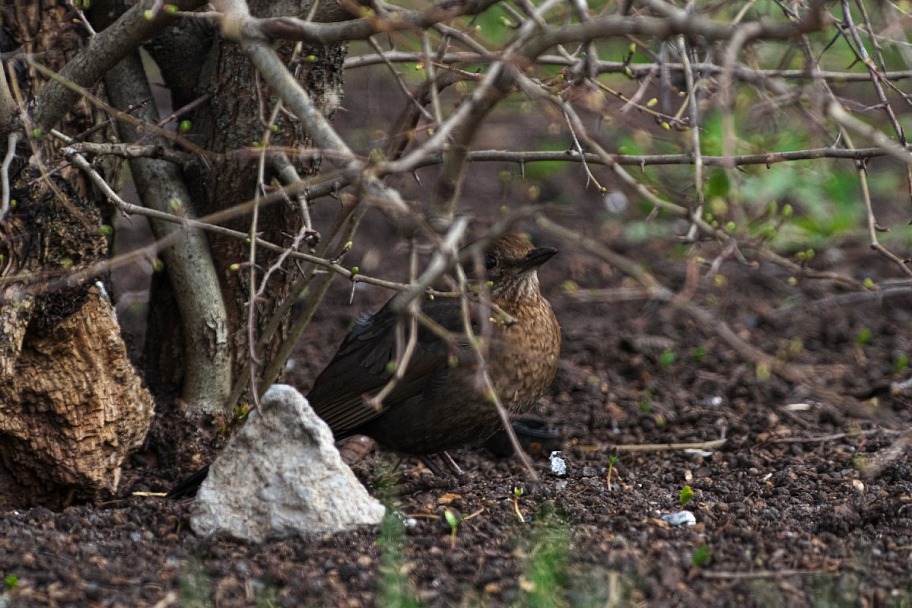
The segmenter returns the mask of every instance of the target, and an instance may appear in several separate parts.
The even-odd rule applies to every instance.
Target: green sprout
[[[702,567],[708,565],[712,558],[711,552],[707,544],[703,544],[695,549],[692,559],[693,566]]]
[[[679,501],[682,508],[684,508],[690,501],[693,497],[694,493],[692,489],[689,485],[685,485],[681,490],[679,494]]]
[[[617,455],[610,455],[609,458],[609,464],[607,472],[607,485],[609,492],[612,488],[611,489],[612,478],[615,476],[619,477],[615,468],[615,465],[618,459]]]
[[[909,357],[904,354],[899,354],[896,358],[893,365],[894,372],[897,374],[904,374],[908,368],[909,364]]]
[[[8,574],[4,579],[4,584],[7,590],[13,590],[17,588],[19,584],[19,580],[17,575],[13,574]]]
[[[660,355],[659,360],[660,367],[663,369],[670,367],[675,361],[676,357],[675,352],[669,349],[665,349]]]
[[[513,487],[513,508],[514,512],[521,523],[526,523],[523,515],[521,511],[520,512],[519,501],[520,497],[522,497],[524,493],[524,488],[517,486]]]
[[[872,334],[871,330],[867,327],[863,327],[856,336],[855,341],[856,346],[862,346],[866,345],[870,343],[872,339]]]
[[[444,508],[444,517],[451,530],[450,541],[451,548],[455,548],[458,529],[458,527],[462,520],[454,511],[448,508]]]

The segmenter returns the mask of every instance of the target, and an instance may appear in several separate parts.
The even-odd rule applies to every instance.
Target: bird
[[[467,298],[470,324],[474,339],[466,331],[466,316],[459,298],[435,298],[422,301],[412,355],[392,388],[378,404],[374,398],[387,386],[396,371],[398,355],[409,333],[401,333],[408,320],[397,308],[395,296],[373,314],[360,318],[344,339],[333,357],[316,379],[306,398],[316,413],[328,424],[336,441],[355,435],[368,435],[384,448],[409,455],[428,456],[467,446],[480,446],[503,427],[489,391],[491,387],[509,414],[525,414],[540,400],[556,374],[560,353],[561,331],[556,315],[540,289],[537,269],[559,252],[553,247],[535,247],[524,234],[508,234],[494,241],[483,255],[483,274],[477,284],[487,286],[487,303],[480,297]],[[208,472],[205,468],[177,484],[167,495],[174,497],[193,495]],[[482,363],[472,345],[486,341],[484,363],[491,385],[487,388],[479,371]]]
[[[393,308],[394,297],[379,311],[360,320],[342,342],[337,353],[315,381],[307,397],[315,412],[330,426],[337,440],[356,434],[371,436],[384,448],[412,455],[434,454],[469,445],[480,445],[501,428],[501,420],[478,374],[480,363],[464,330],[464,313],[459,299],[435,299],[421,303],[422,316],[455,337],[448,341],[429,327],[419,324],[414,351],[404,373],[378,409],[366,396],[373,396],[389,382],[397,359],[396,328],[404,319]],[[508,412],[521,415],[535,405],[552,382],[559,362],[561,329],[551,305],[541,293],[537,269],[558,252],[552,247],[534,247],[526,235],[510,234],[495,241],[484,255],[484,280],[489,285],[491,318],[485,363],[493,389]],[[482,326],[477,315],[485,309],[480,302],[472,302],[470,309],[475,333]]]

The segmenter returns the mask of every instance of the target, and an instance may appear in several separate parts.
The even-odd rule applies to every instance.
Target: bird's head
[[[527,236],[512,234],[502,237],[493,243],[482,259],[492,296],[497,303],[509,302],[538,295],[539,284],[536,270],[558,252],[556,248],[548,247],[535,248]]]

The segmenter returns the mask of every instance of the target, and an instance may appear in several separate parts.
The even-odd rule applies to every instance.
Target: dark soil
[[[0,514],[0,575],[7,579],[0,606],[361,606],[370,605],[475,606],[912,606],[912,471],[907,453],[882,459],[912,418],[908,397],[883,392],[865,402],[871,392],[910,375],[901,362],[912,353],[912,295],[847,292],[830,282],[803,279],[791,286],[787,272],[767,264],[754,268],[724,260],[715,279],[703,267],[691,298],[749,343],[808,375],[808,385],[787,381],[739,355],[713,331],[674,307],[642,300],[622,301],[586,290],[631,287],[621,274],[573,246],[534,232],[538,245],[557,245],[563,252],[541,270],[542,284],[563,325],[562,367],[537,413],[560,431],[567,476],[550,475],[546,453],[535,458],[541,481],[533,486],[517,460],[495,458],[481,449],[453,454],[468,474],[457,482],[435,479],[417,460],[405,459],[394,479],[395,458],[345,445],[359,479],[403,516],[384,525],[334,536],[268,542],[258,546],[195,536],[186,523],[192,502],[133,495],[138,491],[161,491],[214,456],[215,448],[174,432],[173,399],[163,398],[148,448],[128,463],[118,496],[99,504],[73,506],[57,513],[42,508]],[[500,217],[500,205],[535,199],[558,203],[549,213],[639,261],[674,291],[688,288],[688,261],[675,247],[625,244],[622,223],[608,217],[577,167],[531,191],[516,167],[486,166],[484,176],[470,178],[465,199],[478,201],[475,215],[484,226]],[[306,390],[359,313],[378,307],[390,294],[360,284],[355,291],[338,281],[298,348],[287,380]],[[404,250],[395,249],[393,232],[379,216],[368,214],[356,247],[345,260],[367,273],[403,280]],[[867,248],[819,251],[813,266],[879,282],[898,277],[894,268]],[[371,149],[376,113],[389,113],[383,99],[340,118]],[[681,490],[688,485],[694,494],[685,507],[696,517],[694,526],[672,526],[661,517],[681,510]],[[503,124],[494,120],[481,136],[494,148],[507,137]],[[464,518],[452,536],[445,510]],[[722,447],[660,446],[722,440]],[[863,474],[864,464],[883,461],[876,476]],[[708,245],[699,253],[711,262],[719,252]],[[186,457],[173,461],[174,443]]]
[[[147,457],[135,459],[125,473],[121,494],[109,503],[69,507],[58,514],[42,508],[4,514],[0,520],[0,569],[9,587],[0,600],[16,606],[168,606],[317,605],[338,606],[387,605],[412,596],[423,605],[493,605],[906,606],[912,602],[912,470],[904,453],[870,479],[859,471],[862,464],[883,454],[910,421],[909,400],[884,394],[875,402],[819,399],[813,391],[764,374],[676,308],[639,301],[624,303],[583,302],[585,292],[560,287],[569,278],[584,287],[620,286],[619,275],[564,245],[565,251],[542,270],[542,280],[564,328],[561,368],[538,413],[561,431],[567,477],[549,475],[546,454],[535,460],[542,482],[532,486],[518,462],[471,449],[455,454],[468,474],[461,481],[436,481],[419,462],[406,458],[399,482],[389,482],[392,459],[370,449],[352,465],[369,489],[395,506],[409,525],[364,529],[336,536],[268,542],[260,546],[195,537],[186,524],[191,502],[132,496],[135,490],[163,490],[183,472]],[[787,274],[771,266],[752,269],[726,261],[720,271],[726,282],[702,282],[695,298],[756,347],[812,372],[820,385],[841,397],[856,395],[904,377],[894,367],[899,356],[910,352],[912,297],[846,297],[827,283],[803,281],[790,287]],[[299,348],[291,379],[306,389],[359,309],[376,305],[386,294],[367,288],[354,307],[346,307],[349,291],[340,285]],[[632,250],[671,286],[682,286],[686,263],[652,247],[652,254]],[[687,507],[695,516],[697,525],[674,527],[660,517],[679,510],[682,487],[694,490]],[[841,267],[888,268],[860,249],[820,258],[838,260]],[[725,437],[722,448],[631,450],[633,445],[708,442]],[[458,525],[454,540],[444,510],[469,518]]]

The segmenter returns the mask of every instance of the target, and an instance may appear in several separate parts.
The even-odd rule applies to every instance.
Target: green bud
[[[455,513],[451,509],[447,508],[444,511],[444,517],[448,524],[451,528],[455,528],[459,525],[459,520]]]

